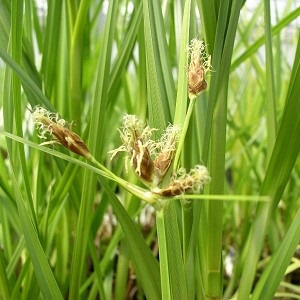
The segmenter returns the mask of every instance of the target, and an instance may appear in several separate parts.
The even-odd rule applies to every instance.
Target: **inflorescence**
[[[111,155],[111,159],[120,152],[126,152],[126,170],[129,163],[142,182],[149,187],[153,196],[158,195],[168,197],[176,196],[186,193],[195,193],[201,191],[204,185],[210,182],[210,177],[207,168],[201,165],[196,166],[188,172],[183,167],[172,174],[168,171],[173,162],[178,147],[178,155],[180,154],[181,146],[177,147],[180,136],[180,127],[170,124],[166,129],[158,141],[152,139],[153,132],[157,129],[151,128],[135,116],[126,114],[123,118],[123,125],[119,132],[123,145],[116,149],[109,152]],[[73,152],[86,158],[91,162],[94,163],[107,173],[113,178],[117,177],[94,159],[87,146],[77,134],[72,131],[69,124],[56,113],[52,113],[37,105],[34,110],[33,117],[35,123],[40,132],[39,137],[48,141],[41,144],[58,143]],[[203,41],[194,38],[188,48],[189,61],[188,70],[188,82],[189,98],[194,100],[207,88],[206,76],[207,72],[211,70],[211,57],[206,52],[206,47]],[[137,192],[135,188],[124,183],[123,179],[118,180],[129,190]],[[179,144],[182,145],[185,136],[186,130],[185,126]],[[189,117],[186,117],[185,125],[189,122]]]
[[[169,125],[161,137],[157,142],[152,139],[152,133],[157,130],[146,125],[134,115],[125,115],[123,119],[123,125],[121,130],[119,130],[123,145],[116,149],[109,152],[112,158],[119,152],[126,152],[126,165],[129,163],[137,175],[145,184],[151,188],[152,192],[166,197],[179,195],[183,193],[198,192],[203,189],[204,184],[209,182],[210,178],[206,167],[198,165],[188,173],[184,168],[181,168],[175,173],[171,177],[168,184],[163,187],[159,187],[172,163],[175,153],[180,131],[178,127],[173,125]]]
[[[206,46],[203,41],[199,40],[196,38],[191,41],[191,42],[188,48],[189,63],[188,68],[188,78],[189,98],[197,96],[206,89],[207,85],[206,78],[207,72],[212,71],[211,62],[211,57],[206,51]]]
[[[33,114],[33,118],[36,126],[40,131],[39,137],[43,139],[51,139],[51,141],[46,142],[42,144],[56,143],[60,144],[69,150],[90,160],[91,155],[87,147],[80,137],[77,134],[70,130],[69,125],[64,119],[60,118],[58,114],[47,111],[46,109],[38,106],[34,108]]]

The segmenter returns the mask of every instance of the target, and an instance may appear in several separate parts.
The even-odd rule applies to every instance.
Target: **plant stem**
[[[159,251],[160,260],[161,280],[162,294],[162,298],[166,300],[171,299],[171,295],[170,293],[171,289],[170,286],[168,257],[167,241],[166,232],[164,210],[162,209],[156,212],[157,233],[158,237]]]
[[[110,178],[118,183],[128,191],[134,195],[152,205],[156,204],[158,199],[156,195],[151,193],[151,192],[141,188],[133,184],[132,184],[116,175],[100,163],[92,156],[89,160],[91,163],[93,165],[106,173]]]
[[[198,96],[194,97],[191,97],[190,100],[189,106],[187,112],[183,125],[182,131],[181,132],[180,137],[177,148],[174,160],[173,169],[173,171],[176,171],[178,164],[183,145],[187,131],[192,113],[193,109],[194,109],[195,103],[198,98]]]

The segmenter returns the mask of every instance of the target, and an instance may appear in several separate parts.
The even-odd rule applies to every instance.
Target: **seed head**
[[[154,161],[155,170],[157,181],[158,184],[161,181],[168,170],[173,160],[177,144],[179,137],[179,133],[180,131],[178,126],[172,125],[170,124],[165,131],[161,138],[157,143],[158,153]]]
[[[134,115],[125,115],[123,118],[123,126],[119,131],[123,145],[116,149],[109,152],[112,159],[118,152],[125,152],[127,155],[126,163],[129,161],[131,166],[142,181],[150,187],[153,193],[168,197],[191,192],[198,192],[204,187],[202,186],[210,181],[210,177],[205,166],[198,165],[188,173],[184,168],[179,169],[177,173],[172,176],[168,186],[159,189],[159,185],[164,178],[173,160],[177,148],[177,144],[180,132],[179,126],[169,125],[158,142],[151,139],[154,129],[147,126]]]
[[[191,41],[191,43],[188,48],[189,56],[188,76],[189,96],[193,98],[205,90],[207,86],[206,77],[206,73],[211,70],[211,56],[207,54],[206,49],[204,42],[199,40],[196,38]]]
[[[154,166],[151,155],[155,149],[155,143],[151,140],[151,136],[154,130],[156,130],[144,125],[142,121],[138,119],[135,115],[125,115],[123,118],[123,125],[122,130],[119,130],[121,139],[123,143],[119,148],[111,151],[108,153],[112,154],[111,159],[119,152],[126,152],[129,159],[130,157],[130,164],[141,179],[147,182],[151,182],[153,178]]]
[[[196,165],[193,169],[192,168],[188,174],[184,168],[180,168],[173,176],[169,185],[163,189],[157,192],[159,194],[167,197],[179,195],[183,193],[196,193],[202,190],[204,185],[205,184],[209,183],[211,179],[209,175],[208,171],[206,167],[201,165]]]
[[[41,107],[38,106],[34,108],[33,117],[36,127],[39,129],[40,133],[38,136],[43,139],[52,138],[52,141],[43,143],[44,144],[54,143],[58,143],[73,152],[77,154],[85,157],[90,159],[91,155],[87,147],[80,137],[75,133],[69,129],[66,121],[58,116],[58,114],[52,113]]]

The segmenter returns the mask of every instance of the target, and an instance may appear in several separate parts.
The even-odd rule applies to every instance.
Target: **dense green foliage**
[[[45,1],[23,0],[0,0],[0,283],[0,299],[153,299],[247,299],[300,298],[299,280],[300,260],[299,254],[300,228],[300,167],[298,158],[300,149],[300,68],[299,8],[290,0],[285,3],[267,0],[252,6],[242,0],[163,0],[159,1],[143,0],[57,0]],[[197,193],[166,198],[150,192],[129,167],[127,172],[122,152],[111,161],[108,153],[122,144],[118,133],[124,114],[134,114],[155,129],[153,135],[157,140],[170,123],[187,130],[175,160],[161,185],[165,184],[178,165],[190,169],[199,164],[206,165],[212,179],[201,195]],[[37,105],[59,115],[71,124],[69,128],[82,138],[93,157],[85,159],[57,144],[43,145],[30,114]],[[195,36],[204,40],[212,60],[207,89],[193,103],[188,96],[188,45]]]

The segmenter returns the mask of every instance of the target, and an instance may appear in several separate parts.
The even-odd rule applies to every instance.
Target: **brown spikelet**
[[[123,118],[123,126],[122,130],[119,130],[120,135],[123,145],[118,148],[108,152],[112,155],[111,158],[113,158],[118,152],[126,152],[130,162],[131,166],[139,178],[144,182],[151,183],[153,179],[154,169],[154,165],[151,156],[153,149],[153,141],[151,140],[151,136],[154,129],[144,125],[142,121],[138,119],[135,115],[125,115]]]
[[[157,175],[159,178],[163,178],[163,177],[169,168],[172,162],[173,154],[174,151],[170,151],[168,152],[163,152],[159,153],[157,157],[155,158],[154,163],[155,168]]]
[[[87,147],[80,137],[75,133],[69,129],[67,124],[65,120],[61,119],[58,115],[50,112],[43,108],[38,106],[35,109],[33,113],[33,117],[36,125],[39,129],[41,138],[47,139],[47,135],[53,138],[52,142],[60,144],[69,150],[77,154],[85,157],[89,159],[91,155]],[[51,142],[47,142],[43,144],[49,144]]]
[[[189,47],[189,59],[188,74],[188,78],[189,96],[196,96],[202,92],[207,88],[206,73],[211,70],[211,57],[206,52],[205,46],[204,42],[197,39],[193,39]]]
[[[204,78],[204,71],[203,67],[199,66],[198,67],[192,68],[190,70],[188,76],[189,76],[188,80],[189,94],[198,94],[205,90],[207,87],[207,83],[205,79]]]
[[[159,152],[156,157],[154,161],[155,170],[157,181],[156,179],[156,183],[157,183],[161,182],[169,168],[173,160],[176,149],[180,131],[178,126],[173,125],[169,125],[166,129],[160,140],[157,144],[159,149]]]
[[[163,196],[168,197],[175,196],[179,195],[183,193],[181,186],[178,184],[172,184],[167,187],[161,190],[160,194]]]
[[[203,189],[204,184],[210,183],[210,177],[206,168],[206,167],[200,165],[196,165],[188,174],[184,168],[180,168],[176,174],[174,174],[172,179],[168,186],[156,192],[161,195],[167,197],[176,196],[185,193],[198,192]]]
[[[68,129],[60,126],[54,123],[55,124],[49,125],[52,130],[53,135],[55,136],[57,141],[66,148],[75,153],[82,156],[86,157],[89,153],[89,151],[87,147],[80,137],[75,133]]]
[[[152,181],[154,166],[153,162],[150,156],[149,149],[148,151],[147,147],[140,146],[144,144],[143,143],[140,139],[138,139],[133,146],[132,157],[133,167],[136,171],[141,179],[145,181],[150,182]]]

